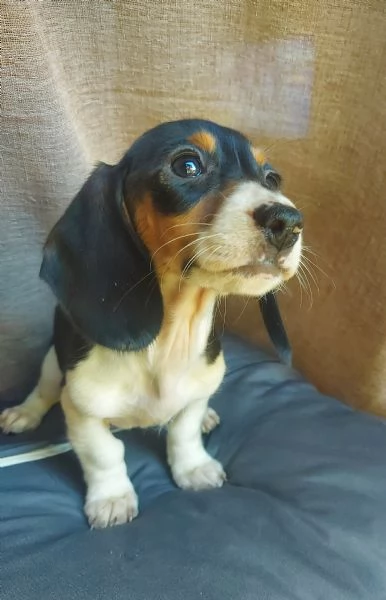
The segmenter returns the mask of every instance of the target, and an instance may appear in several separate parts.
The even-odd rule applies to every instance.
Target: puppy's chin
[[[234,269],[219,271],[211,271],[201,267],[194,267],[189,274],[189,281],[193,284],[201,287],[213,289],[218,295],[239,295],[257,297],[261,296],[278,287],[284,280],[282,273],[277,269],[273,272],[259,272],[252,267],[242,267],[238,269]]]
[[[293,277],[296,273],[300,263],[302,242],[300,238],[296,245],[288,251],[275,256],[268,257],[266,253],[261,252],[257,259],[253,262],[246,264],[235,265],[233,261],[226,262],[222,261],[210,262],[204,260],[202,264],[198,261],[194,263],[189,271],[188,278],[191,283],[197,286],[214,289],[219,295],[243,295],[257,297],[261,296],[276,288]]]

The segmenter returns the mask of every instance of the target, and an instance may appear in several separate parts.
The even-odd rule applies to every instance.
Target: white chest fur
[[[222,353],[213,364],[208,364],[205,351],[212,324],[215,295],[212,291],[185,286],[183,290],[173,290],[175,300],[167,303],[168,308],[160,334],[153,344],[141,352],[118,353],[99,346],[94,347],[87,358],[78,365],[67,377],[67,387],[73,402],[83,412],[99,418],[107,419],[115,425],[122,427],[147,427],[167,423],[192,401],[207,398],[215,392],[222,380],[225,368]]]

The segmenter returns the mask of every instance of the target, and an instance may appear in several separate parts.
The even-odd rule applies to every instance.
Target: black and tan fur
[[[138,500],[126,470],[123,445],[110,431],[110,425],[129,428],[165,425],[168,429],[167,443],[168,461],[175,481],[181,488],[200,489],[221,486],[226,478],[222,466],[205,451],[200,431],[209,431],[219,420],[207,403],[222,381],[225,365],[219,342],[213,335],[213,312],[217,297],[232,293],[260,297],[294,275],[300,261],[302,216],[279,190],[280,178],[248,140],[239,133],[208,121],[188,120],[159,125],[139,138],[116,166],[98,165],[49,235],[44,251],[41,275],[57,297],[53,345],[43,363],[41,377],[36,388],[22,405],[2,412],[0,423],[5,432],[17,432],[37,426],[48,409],[61,398],[71,441],[81,463],[87,486],[85,510],[91,526],[100,527],[126,522],[137,515]]]

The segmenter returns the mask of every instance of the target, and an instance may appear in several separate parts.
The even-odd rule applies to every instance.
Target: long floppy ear
[[[124,174],[121,166],[112,167],[101,163],[90,177],[51,232],[46,242],[40,276],[51,288],[60,304],[75,326],[90,341],[116,350],[136,350],[146,347],[157,335],[161,326],[163,315],[162,298],[157,278],[152,269],[150,256],[123,212],[123,202],[122,189]]]

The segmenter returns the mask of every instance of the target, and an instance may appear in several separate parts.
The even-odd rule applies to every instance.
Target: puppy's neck
[[[163,359],[181,360],[185,361],[200,357],[205,350],[213,323],[213,314],[217,293],[213,290],[193,285],[174,274],[167,274],[163,279],[161,287],[164,305],[164,321],[159,335],[157,339],[157,346],[162,349]]]

